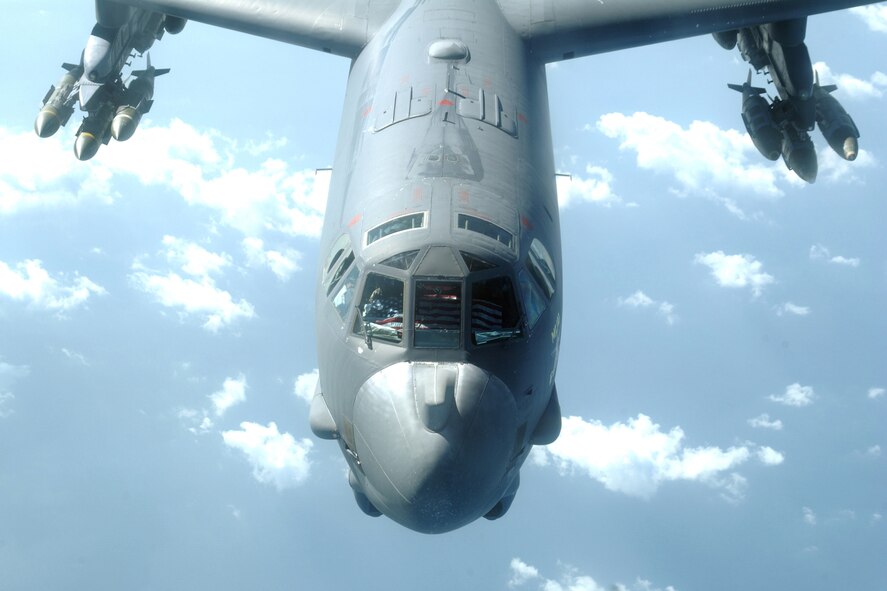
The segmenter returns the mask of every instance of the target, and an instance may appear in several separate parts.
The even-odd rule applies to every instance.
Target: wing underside
[[[873,3],[856,0],[498,0],[507,19],[527,42],[534,56],[541,61],[550,62],[727,30],[804,17],[820,13]]]

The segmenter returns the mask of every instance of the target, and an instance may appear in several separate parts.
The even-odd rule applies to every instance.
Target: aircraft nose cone
[[[501,380],[474,365],[450,363],[404,363],[390,366],[371,377],[358,392],[354,410],[354,438],[362,474],[359,479],[364,493],[376,508],[404,526],[424,533],[439,533],[456,529],[486,514],[502,497],[511,481],[505,478],[514,451],[516,435],[516,407],[513,395]]]
[[[86,132],[82,132],[77,137],[74,147],[75,156],[82,161],[90,160],[97,152],[100,146],[100,142],[95,137],[92,133]]]
[[[39,113],[35,121],[35,131],[39,137],[46,138],[51,136],[59,130],[60,122],[57,113],[54,109],[48,108],[44,108]]]

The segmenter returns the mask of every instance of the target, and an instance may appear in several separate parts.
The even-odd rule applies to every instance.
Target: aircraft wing
[[[541,61],[550,62],[727,30],[804,17],[815,14],[875,3],[857,0],[766,0],[739,2],[735,0],[498,0],[506,18],[528,43],[534,56]]]
[[[355,57],[398,5],[397,0],[97,0],[96,4],[100,22],[102,13],[113,14],[114,5],[125,5],[230,29],[351,58]]]

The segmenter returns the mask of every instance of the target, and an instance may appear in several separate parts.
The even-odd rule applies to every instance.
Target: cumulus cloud
[[[884,396],[885,392],[887,392],[886,388],[876,387],[874,388],[870,388],[867,395],[869,399],[876,399]]]
[[[839,265],[854,267],[858,267],[861,263],[859,258],[836,255],[833,256],[828,248],[820,244],[817,244],[810,247],[809,256],[811,260],[817,260]]]
[[[264,241],[255,237],[247,237],[241,242],[249,267],[265,267],[271,270],[280,281],[287,281],[293,273],[302,269],[299,264],[302,257],[301,253],[291,248],[287,248],[281,251],[277,250],[265,250]]]
[[[836,153],[829,147],[824,147],[818,151],[818,179],[834,183],[842,182],[859,184],[865,181],[859,174],[865,169],[869,169],[878,165],[879,161],[868,150],[860,149],[857,158],[851,162],[844,159]]]
[[[809,307],[797,305],[791,302],[786,302],[777,308],[777,314],[780,316],[787,315],[806,316],[810,314],[811,310]]]
[[[850,8],[851,12],[862,18],[872,31],[887,33],[887,4],[881,3],[880,4],[860,7]]]
[[[712,276],[720,286],[731,288],[742,288],[749,287],[755,297],[760,296],[764,288],[775,281],[773,276],[763,271],[763,264],[750,255],[744,254],[728,255],[721,251],[696,254],[694,260],[695,264],[702,264],[709,267]]]
[[[236,303],[230,293],[217,287],[210,281],[200,282],[182,277],[173,271],[165,274],[155,274],[136,266],[136,270],[130,276],[133,286],[153,296],[158,303],[165,307],[179,309],[183,316],[199,316],[205,318],[202,328],[214,333],[240,319],[249,319],[255,316],[254,306],[242,298]]]
[[[761,164],[758,152],[745,132],[732,129],[724,130],[709,122],[695,120],[686,128],[660,117],[641,112],[630,115],[611,113],[601,116],[595,127],[606,136],[620,141],[619,150],[636,152],[638,167],[671,176],[678,185],[680,192],[713,196],[718,189],[726,189],[732,192],[751,193],[766,197],[776,197],[783,194],[778,187],[779,170],[775,165]]]
[[[196,316],[204,319],[203,329],[215,333],[241,319],[249,319],[255,316],[254,306],[244,299],[236,301],[229,292],[218,287],[212,275],[219,274],[223,268],[231,264],[230,257],[226,254],[213,253],[194,243],[167,235],[163,240],[165,258],[171,264],[179,267],[185,277],[174,271],[160,272],[148,269],[139,259],[134,262],[130,280],[134,287],[150,295],[164,307],[177,309],[182,317]]]
[[[213,429],[214,423],[208,415],[207,410],[199,410],[188,408],[182,408],[177,411],[176,416],[189,431],[194,434],[205,434]]]
[[[774,430],[782,430],[783,424],[781,420],[777,419],[771,420],[769,414],[765,413],[748,420],[749,425],[754,428],[760,428]]]
[[[522,585],[529,581],[539,577],[539,573],[538,569],[524,562],[519,558],[516,557],[511,560],[510,566],[512,575],[508,583],[509,587],[514,587]]]
[[[634,583],[630,585],[615,583],[609,586],[599,584],[591,577],[580,573],[574,568],[566,567],[559,578],[553,579],[543,576],[537,568],[525,562],[519,558],[513,558],[510,563],[510,578],[507,586],[514,588],[523,586],[532,581],[540,581],[538,587],[544,591],[675,591],[674,587],[668,586],[663,589],[654,586],[652,582],[641,577],[637,577]]]
[[[111,203],[114,197],[109,185],[110,175],[108,171],[77,160],[72,155],[73,134],[69,130],[43,140],[30,130],[15,132],[0,125],[0,148],[4,156],[0,161],[0,215],[10,215],[31,209],[74,206],[84,202]]]
[[[651,308],[656,310],[658,314],[662,316],[669,326],[675,324],[678,318],[674,311],[674,305],[666,301],[658,301],[651,298],[642,291],[638,290],[629,296],[624,298],[618,298],[617,302],[621,307],[636,308]]]
[[[72,278],[62,274],[53,277],[44,269],[40,260],[31,259],[18,263],[13,267],[0,260],[0,295],[8,297],[15,301],[22,302],[37,309],[49,310],[62,313],[84,305],[92,295],[103,295],[107,293],[105,289],[88,278],[75,272]]]
[[[819,62],[813,63],[813,69],[818,72],[821,84],[837,84],[840,95],[853,99],[881,98],[887,88],[887,74],[877,71],[866,80],[848,74],[833,72],[825,62]]]
[[[319,373],[318,369],[313,369],[312,371],[298,376],[295,381],[294,386],[294,393],[297,397],[310,404],[313,399],[319,377]]]
[[[781,453],[768,446],[761,446],[757,451],[758,459],[764,464],[768,466],[775,466],[783,463],[784,459],[784,454]]]
[[[155,126],[146,120],[139,128],[138,141],[115,144],[102,150],[96,158],[86,163],[79,162],[71,155],[72,131],[67,130],[43,141],[31,132],[14,133],[0,127],[0,148],[6,156],[0,164],[0,215],[16,213],[27,209],[77,205],[90,199],[108,202],[120,197],[111,189],[116,179],[132,179],[145,186],[165,188],[178,194],[190,205],[208,208],[216,213],[220,222],[249,236],[256,236],[268,229],[292,235],[319,237],[331,175],[296,169],[287,161],[268,155],[278,152],[286,141],[239,142],[214,130],[199,130],[175,118],[166,126]],[[266,159],[253,163],[259,155]]]
[[[779,395],[770,395],[769,400],[788,406],[801,407],[807,406],[813,403],[815,397],[815,393],[813,388],[809,386],[803,386],[798,383],[795,383],[788,386],[783,394]]]
[[[870,457],[877,458],[881,456],[882,451],[880,445],[876,444],[868,448],[866,452]]]
[[[817,524],[817,517],[814,511],[810,508],[806,506],[802,508],[802,513],[804,522],[812,526]]]
[[[254,479],[264,484],[272,484],[279,490],[298,486],[308,478],[311,463],[308,456],[313,444],[308,438],[297,441],[290,433],[280,433],[276,424],[272,421],[266,426],[250,422],[242,422],[239,430],[223,431],[222,436],[225,444],[244,453],[252,466]]]
[[[740,492],[736,479],[724,478],[729,472],[746,461],[751,453],[747,446],[731,447],[725,450],[718,447],[684,447],[684,431],[678,426],[665,433],[646,415],[640,414],[624,423],[620,422],[607,426],[596,420],[586,421],[577,416],[564,417],[560,438],[550,445],[540,448],[533,460],[538,464],[553,464],[563,474],[582,472],[601,483],[609,490],[641,498],[650,498],[663,482],[680,480],[697,481],[718,488],[730,498],[732,491]]]
[[[206,279],[211,275],[218,274],[226,267],[231,265],[231,257],[224,253],[219,254],[211,252],[193,242],[167,235],[162,239],[162,243],[167,249],[165,255],[169,262],[180,267],[183,272],[191,276]]]
[[[214,412],[217,417],[221,417],[227,410],[237,404],[244,402],[246,398],[247,381],[244,375],[240,374],[237,378],[226,378],[223,383],[222,388],[209,396],[214,408]]]
[[[589,202],[609,207],[613,205],[621,203],[621,199],[613,192],[612,186],[614,178],[611,172],[605,168],[588,164],[585,169],[586,176],[579,175],[561,176],[556,177],[557,192],[560,209],[564,209],[573,204]]]

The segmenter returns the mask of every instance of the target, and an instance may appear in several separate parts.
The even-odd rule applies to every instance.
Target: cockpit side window
[[[359,273],[358,265],[351,265],[351,270],[347,275],[341,286],[335,295],[332,301],[338,313],[343,319],[347,317],[354,295]],[[335,285],[335,281],[331,284],[331,288]],[[343,264],[342,269],[348,267]]]
[[[534,239],[530,247],[527,262],[527,266],[549,300],[552,296],[556,287],[556,280],[553,260],[544,245],[538,239]]]
[[[342,261],[338,267],[329,284],[327,290],[327,295],[330,295],[338,282],[354,261],[355,257],[354,253],[350,252]]]
[[[411,251],[405,252],[394,255],[380,262],[379,264],[403,270],[408,270],[419,253],[419,250],[413,250]]]
[[[514,240],[513,234],[501,227],[493,223],[471,215],[463,214],[457,214],[457,226],[458,228],[482,234],[497,241],[510,248],[513,246]]]
[[[521,336],[521,317],[511,280],[507,277],[503,276],[477,281],[472,284],[471,313],[472,341],[476,346]]]
[[[462,283],[458,281],[417,281],[415,293],[415,332],[414,343],[416,347],[453,348],[460,346],[462,311],[461,305],[462,297]]]
[[[518,279],[526,313],[528,326],[532,328],[540,318],[547,305],[547,301],[541,292],[537,283],[531,278],[527,269],[523,268],[518,273]]]
[[[374,340],[383,340],[400,344],[402,340],[404,321],[404,281],[376,273],[370,273],[367,277],[358,309],[360,313],[356,316],[353,331],[358,334],[363,334]]]
[[[326,282],[336,263],[349,248],[350,242],[350,237],[346,234],[344,234],[336,240],[331,248],[327,259],[323,269],[323,281]]]
[[[367,246],[389,235],[408,230],[422,228],[425,226],[425,212],[420,212],[395,218],[381,224],[371,229],[367,232],[366,241]]]

